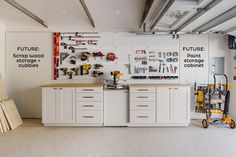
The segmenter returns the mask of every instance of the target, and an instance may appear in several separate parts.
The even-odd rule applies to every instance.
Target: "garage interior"
[[[236,137],[235,129],[236,107],[236,1],[232,0],[66,0],[0,0],[0,157],[91,157],[118,157],[125,156],[130,157],[153,156],[205,156],[209,157],[226,156],[233,156]]]

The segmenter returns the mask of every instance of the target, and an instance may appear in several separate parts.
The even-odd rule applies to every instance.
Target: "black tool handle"
[[[213,95],[215,93],[216,89],[216,76],[224,76],[226,81],[226,93],[228,90],[228,78],[226,74],[215,74],[213,75],[214,79],[214,89],[212,93]]]

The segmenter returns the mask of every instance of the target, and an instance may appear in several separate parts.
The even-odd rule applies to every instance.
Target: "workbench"
[[[129,90],[116,90],[104,89],[102,84],[51,84],[42,86],[42,112],[43,124],[46,126],[104,126],[105,121],[106,122],[105,126],[128,126],[132,127],[149,126],[187,126],[190,122],[190,85],[170,84],[129,84]],[[109,104],[114,107],[114,105],[119,105],[119,113],[114,110],[110,110]],[[119,103],[112,101],[116,97],[120,100]],[[111,96],[111,94],[120,91],[119,94],[112,94],[115,96]],[[110,116],[114,115],[114,117]]]

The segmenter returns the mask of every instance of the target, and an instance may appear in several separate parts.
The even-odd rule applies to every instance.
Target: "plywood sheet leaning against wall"
[[[0,99],[8,99],[8,97],[6,93],[6,90],[4,86],[1,74],[0,75]]]
[[[16,128],[22,124],[23,124],[23,122],[20,116],[15,104],[13,100],[9,99],[11,100],[2,101],[4,102],[0,103],[1,105],[1,107],[3,111],[7,121],[9,125],[11,130],[12,130]]]
[[[8,98],[1,76],[0,74],[0,132],[3,133],[16,128],[22,124],[23,124],[23,122],[20,116],[15,104],[13,100],[9,99]]]

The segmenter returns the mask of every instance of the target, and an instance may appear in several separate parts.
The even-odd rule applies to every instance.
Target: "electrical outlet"
[[[233,60],[236,60],[236,54],[234,57],[233,55]]]

